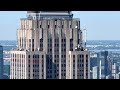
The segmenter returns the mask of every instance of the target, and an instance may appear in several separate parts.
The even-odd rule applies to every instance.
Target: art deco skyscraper
[[[84,47],[83,49],[82,40],[82,32],[80,29],[80,20],[75,18],[73,18],[73,14],[69,11],[28,11],[27,14],[27,18],[22,18],[21,20],[21,24],[20,29],[18,29],[17,33],[18,49],[16,50],[12,50],[11,53],[11,74],[10,78],[13,79],[88,79],[90,78],[89,69],[89,53]]]

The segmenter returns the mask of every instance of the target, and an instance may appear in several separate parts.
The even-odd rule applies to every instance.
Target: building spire
[[[71,11],[27,11],[27,15],[30,17],[36,17],[34,16],[39,15],[37,16],[43,19],[50,18],[57,19],[60,18],[58,19],[65,18],[70,18],[68,19],[73,18],[73,15]]]

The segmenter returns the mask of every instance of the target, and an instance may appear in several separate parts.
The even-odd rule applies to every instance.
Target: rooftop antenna
[[[86,49],[86,42],[87,32],[85,24],[83,29],[84,31],[84,49]]]

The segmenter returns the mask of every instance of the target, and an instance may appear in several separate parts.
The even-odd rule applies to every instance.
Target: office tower
[[[91,75],[93,75],[92,79],[99,79],[99,67],[98,66],[94,66],[92,72],[93,74]]]
[[[17,33],[18,49],[16,50],[12,50],[11,53],[11,66],[10,78],[13,79],[70,79],[74,78],[73,76],[72,78],[73,73],[71,72],[73,69],[71,65],[74,65],[73,60],[72,55],[75,55],[75,79],[76,78],[89,78],[89,55],[88,51],[84,48],[82,46],[82,32],[80,29],[80,19],[73,18],[73,14],[69,11],[28,11],[27,14],[27,18],[22,18],[21,20],[21,24],[20,29],[18,29]],[[76,51],[76,46],[78,46],[78,44],[81,49]],[[81,68],[77,67],[77,64],[81,66],[81,62],[82,63],[82,64]],[[79,59],[81,57],[76,58],[77,56],[81,56],[82,55],[81,59]],[[82,72],[82,77],[76,77],[81,75]],[[80,62],[76,62],[79,60],[78,59],[82,61]],[[76,73],[78,69],[79,73]]]
[[[114,63],[112,66],[112,76],[115,78],[113,79],[117,79],[116,75],[117,76],[119,75],[117,75],[119,72],[119,66],[117,66],[117,63]]]
[[[99,69],[99,75],[100,73],[99,78],[101,79],[105,79],[107,75],[108,76],[110,73],[110,67],[108,59],[108,51],[103,51],[105,52],[99,52],[97,56],[99,58],[97,58]]]
[[[3,79],[3,48],[0,44],[0,79]]]
[[[97,53],[91,53],[90,56],[90,70],[92,70],[94,66],[97,66],[97,62],[98,64],[97,59]]]
[[[93,79],[93,72],[94,71],[90,70],[90,79]]]

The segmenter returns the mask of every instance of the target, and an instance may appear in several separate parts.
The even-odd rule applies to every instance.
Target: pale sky
[[[87,33],[87,39],[90,40],[120,40],[120,11],[75,11],[73,12],[74,16],[75,17],[80,18],[81,23],[81,27],[84,27],[82,26],[86,25]],[[19,27],[20,23],[20,18],[22,18],[26,17],[26,11],[0,11],[0,40],[16,40],[16,31]]]

